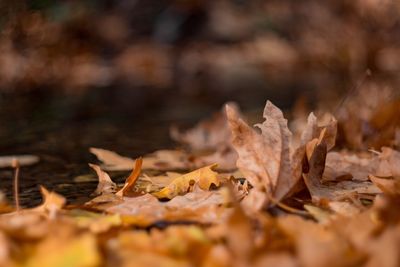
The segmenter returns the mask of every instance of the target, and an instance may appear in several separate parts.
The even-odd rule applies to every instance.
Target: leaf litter
[[[400,152],[396,150],[397,134],[387,134],[384,142],[376,135],[359,132],[361,128],[351,129],[357,136],[352,140],[348,123],[343,124],[343,116],[352,116],[346,105],[338,120],[326,113],[322,117],[310,114],[301,127],[290,130],[283,112],[268,100],[263,113],[264,122],[250,127],[236,105],[229,104],[211,119],[200,123],[186,132],[172,128],[171,135],[182,147],[175,150],[160,150],[135,160],[104,149],[94,148],[89,149],[101,161],[101,165],[89,164],[98,177],[98,186],[94,193],[94,198],[83,205],[67,205],[65,198],[42,187],[43,203],[36,208],[16,210],[2,198],[0,221],[0,266],[6,266],[187,266],[221,267],[226,266],[303,266],[307,267],[330,266],[373,266],[392,267],[399,266],[400,224]],[[376,105],[374,110],[364,110],[362,114],[355,115],[354,120],[367,119],[377,129],[386,129],[379,123],[379,116],[388,126],[396,108],[390,106],[388,111]],[[131,171],[122,186],[112,181],[109,171]],[[365,149],[371,144],[385,144],[371,150]],[[336,140],[345,140],[345,145],[335,146]]]

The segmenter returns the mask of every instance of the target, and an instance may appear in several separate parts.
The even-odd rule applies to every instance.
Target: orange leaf
[[[141,172],[142,162],[143,164],[143,160],[140,156],[140,158],[136,159],[135,163],[135,167],[133,169],[131,173],[126,180],[124,187],[119,191],[116,194],[116,195],[121,196],[125,196],[128,191],[134,186]]]

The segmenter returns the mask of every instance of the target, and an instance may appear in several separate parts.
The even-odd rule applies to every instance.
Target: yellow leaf
[[[64,240],[62,240],[58,237],[54,237],[47,239],[40,244],[32,257],[28,261],[25,266],[30,267],[38,266],[45,267],[90,267],[98,266],[101,262],[99,253],[97,249],[96,238],[90,234],[86,234],[76,238]]]
[[[181,195],[187,193],[191,186],[197,183],[199,187],[203,190],[208,190],[212,184],[219,186],[220,182],[218,178],[218,173],[212,170],[218,165],[214,164],[209,166],[204,167],[183,175],[175,179],[167,186],[160,191],[153,194],[155,196],[160,199],[171,199],[178,195]]]
[[[72,217],[79,227],[89,229],[93,233],[100,233],[108,231],[111,227],[120,226],[122,223],[121,216],[118,214],[101,214],[87,211],[83,210],[71,210],[69,213]]]

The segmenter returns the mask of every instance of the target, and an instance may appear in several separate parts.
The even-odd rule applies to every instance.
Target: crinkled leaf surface
[[[186,194],[192,185],[198,184],[199,187],[204,190],[208,190],[212,185],[219,186],[220,182],[218,177],[218,173],[212,170],[217,166],[215,165],[209,165],[211,166],[204,167],[176,178],[168,185],[164,188],[158,192],[153,193],[153,195],[160,199],[171,199],[178,195]]]

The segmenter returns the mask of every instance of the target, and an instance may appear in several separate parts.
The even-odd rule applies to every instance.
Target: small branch
[[[305,216],[309,215],[309,213],[303,210],[300,210],[289,206],[281,202],[270,196],[269,197],[269,198],[273,204],[277,206],[283,210],[287,211],[287,212],[303,216]]]
[[[19,175],[20,165],[18,161],[18,159],[14,158],[12,162],[12,166],[14,169],[14,198],[16,210],[18,211],[20,210],[19,195]]]

